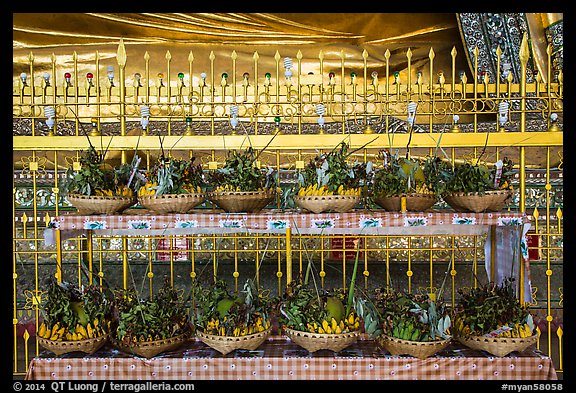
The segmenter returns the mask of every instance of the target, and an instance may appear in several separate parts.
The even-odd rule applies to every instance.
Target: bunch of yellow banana
[[[501,333],[496,337],[511,338],[523,338],[532,336],[533,333],[530,327],[527,323],[522,324],[517,323],[512,326],[508,324],[501,326],[512,328],[504,331],[504,328]],[[465,325],[462,318],[457,318],[454,325],[456,330],[463,335],[473,335],[475,334],[466,323]]]
[[[38,330],[38,336],[47,339],[54,341],[73,341],[89,339],[99,337],[105,334],[109,329],[110,322],[102,323],[96,318],[91,324],[90,322],[85,326],[78,323],[72,331],[65,327],[61,327],[59,322],[55,323],[50,330],[43,321]]]
[[[125,185],[121,185],[123,186],[118,186],[116,189],[116,195],[122,196],[131,197],[133,196],[133,192],[131,188],[130,188]]]
[[[421,193],[425,194],[430,193],[430,191],[427,185],[423,183],[421,183],[415,187],[415,192],[417,193]]]
[[[508,325],[504,325],[512,328],[511,330],[507,330],[499,334],[498,337],[515,338],[524,338],[532,336],[532,330],[527,323],[522,324],[517,323],[512,326]]]
[[[95,189],[94,191],[96,196],[113,196],[114,194],[112,190],[108,189],[104,190],[100,189]]]
[[[191,184],[186,184],[182,186],[187,192],[191,194],[198,193],[202,193],[202,188],[199,186],[195,186]]]
[[[238,186],[234,186],[227,184],[223,185],[221,185],[217,186],[214,190],[214,192],[242,192],[243,190]],[[266,188],[262,187],[261,187],[256,190],[252,190],[255,191],[266,191]]]
[[[298,192],[298,196],[325,196],[340,195],[361,196],[362,187],[354,188],[349,188],[345,189],[343,185],[339,186],[336,192],[330,191],[328,187],[325,185],[319,187],[316,183],[305,187],[301,187]]]
[[[232,336],[237,337],[254,334],[260,332],[264,331],[270,327],[270,320],[265,320],[260,316],[255,319],[253,324],[235,327],[231,333]],[[206,323],[205,333],[209,334],[222,336],[226,336],[230,335],[226,330],[225,326],[217,318],[213,318]],[[226,322],[226,317],[224,317],[222,322]]]
[[[156,188],[159,184],[156,182],[147,182],[147,183],[139,188],[138,192],[138,196],[154,196],[156,193]]]
[[[358,330],[360,326],[360,320],[359,316],[355,316],[352,312],[348,317],[343,319],[338,322],[332,317],[330,321],[324,320],[319,324],[315,322],[311,323],[307,323],[307,327],[308,331],[312,333],[329,334],[334,334],[347,333],[353,331]]]

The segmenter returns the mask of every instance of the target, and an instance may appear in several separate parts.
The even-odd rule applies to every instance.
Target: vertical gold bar
[[[170,249],[169,253],[169,257],[170,279],[170,284],[172,288],[174,285],[174,257],[175,251],[174,253],[175,247],[175,237],[172,235],[170,235],[169,240],[169,249]]]
[[[550,149],[549,146],[546,150],[546,183],[545,187],[546,197],[545,201],[546,207],[546,265],[547,293],[547,317],[546,315],[548,329],[547,330],[548,346],[549,350],[548,354],[551,355],[552,345],[552,340],[551,324],[552,320],[551,309],[551,278],[552,274],[551,265],[551,243],[550,239],[551,235],[550,208],[550,195],[552,187],[550,180]],[[559,224],[558,228],[560,228]]]
[[[260,254],[259,241],[260,235],[256,233],[255,238],[255,261],[256,267],[255,265],[256,277],[256,282],[257,288],[260,288]]]
[[[456,305],[456,300],[455,296],[456,290],[455,285],[455,278],[456,274],[455,265],[455,249],[456,251],[455,242],[455,236],[451,236],[451,272],[450,270],[451,277],[452,291],[451,289],[452,303],[452,304],[453,309]]]
[[[234,280],[235,291],[238,292],[238,279],[239,275],[238,268],[238,252],[237,237],[237,233],[233,233],[233,240],[234,260],[234,270],[233,274]]]
[[[346,291],[346,253],[347,249],[346,244],[346,236],[344,233],[342,236],[342,274],[343,284],[342,288]],[[331,241],[334,237],[330,237]],[[332,246],[329,248],[332,249]]]
[[[192,280],[196,277],[195,266],[195,243],[193,235],[192,236],[189,240],[190,248],[191,270],[190,276]]]
[[[292,238],[291,233],[291,228],[287,226],[286,231],[286,266],[286,281],[287,287],[292,281],[292,249],[291,242]]]
[[[171,71],[170,67],[171,59],[171,54],[169,50],[168,50],[165,56],[167,63],[167,73],[166,77],[167,83],[167,87],[166,91],[167,97],[166,102],[167,100],[167,105],[170,106],[172,94],[171,87]],[[171,134],[172,122],[172,117],[168,117],[167,124],[167,133],[170,137]]]
[[[212,235],[213,239],[213,248],[212,252],[213,258],[213,279],[215,283],[217,280],[217,254],[218,250],[216,248],[216,234]]]
[[[62,252],[61,237],[61,233],[60,229],[57,228],[53,231],[55,231],[56,253],[56,272],[55,276],[57,280],[57,284],[62,282]]]
[[[122,255],[123,277],[123,289],[128,289],[129,279],[129,268],[128,257],[127,248],[128,250],[127,238],[126,236],[122,236]]]
[[[277,267],[278,289],[279,296],[282,292],[282,278],[283,272],[282,274],[281,259],[281,249],[282,251],[281,242],[281,237],[279,234],[276,236],[277,240],[277,246],[276,250],[277,258]]]
[[[320,248],[320,262],[321,287],[324,288],[325,269],[324,268],[324,241],[325,237],[322,233],[319,237],[321,247]]]
[[[529,50],[526,31],[525,32],[520,46],[519,55],[521,65],[520,78],[520,132],[526,132],[526,74],[527,64],[529,57]],[[525,146],[520,146],[519,170],[520,192],[519,212],[525,213],[526,206],[525,205],[525,197],[526,187],[525,180],[526,176],[525,169]]]
[[[86,235],[87,249],[88,267],[89,271],[88,272],[88,278],[89,284],[87,285],[92,285],[93,283],[93,256],[92,231],[88,230]]]
[[[406,273],[408,282],[408,293],[412,293],[411,285],[411,281],[413,273],[411,269],[411,241],[412,237],[408,235],[407,239],[408,243],[407,248],[407,269]]]
[[[119,68],[119,108],[120,126],[121,136],[126,136],[126,122],[125,101],[126,97],[125,84],[125,67],[127,58],[122,37],[117,51],[117,61]],[[121,163],[127,163],[127,158],[126,151],[122,149],[121,154]]]
[[[390,245],[389,241],[390,239],[388,235],[385,235],[386,245],[386,285],[387,293],[390,289],[390,278],[391,280],[390,273]]]
[[[363,272],[365,279],[365,288],[364,288],[367,292],[368,288],[368,279],[369,275],[368,264],[368,246],[367,248],[368,237],[369,236],[365,235],[361,238],[363,239],[364,253],[364,274]]]
[[[490,282],[494,283],[495,281],[495,264],[496,260],[495,256],[496,250],[496,226],[492,225],[490,228],[490,251],[491,249],[490,258]]]

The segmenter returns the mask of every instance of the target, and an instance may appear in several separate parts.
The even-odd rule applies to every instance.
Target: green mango
[[[83,302],[77,301],[79,302],[71,302],[71,308],[74,313],[77,316],[78,320],[78,324],[79,322],[82,326],[86,326],[89,322],[88,317],[85,312]]]
[[[332,296],[327,298],[325,308],[327,312],[327,318],[329,322],[333,317],[338,324],[344,317],[345,312],[345,308],[341,300],[336,297]]]

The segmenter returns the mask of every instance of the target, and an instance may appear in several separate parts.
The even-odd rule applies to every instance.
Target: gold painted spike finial
[[[255,51],[253,56],[253,60],[257,61],[258,59],[259,61],[259,55],[257,51]]]
[[[539,216],[539,212],[537,208],[535,208],[532,215],[533,215],[533,217],[537,220]]]
[[[279,61],[281,57],[279,51],[277,50],[275,54],[274,59],[277,61]]]
[[[502,54],[502,51],[500,45],[498,45],[495,54],[496,52],[497,57],[500,58]]]
[[[429,59],[432,60],[433,60],[435,56],[435,53],[432,47],[429,52]]]
[[[303,58],[303,55],[301,51],[299,49],[296,56],[296,57],[299,61],[300,60]]]
[[[52,51],[51,57],[51,61],[53,64],[56,63],[57,58],[56,57],[55,53],[53,52]],[[98,60],[99,59],[98,52],[97,50],[96,55],[96,60]]]
[[[188,60],[189,62],[193,62],[194,60],[194,56],[192,51],[190,51],[188,56]]]
[[[46,212],[46,213],[43,220],[44,220],[44,222],[46,226],[47,227],[48,227],[51,221],[50,215]]]
[[[214,51],[211,51],[209,57],[210,60],[213,61],[214,61],[215,57]]]
[[[231,59],[236,60],[238,56],[236,51],[234,49],[231,55]]]
[[[29,52],[28,60],[32,63],[34,60],[34,56],[32,52]]]
[[[384,56],[387,61],[389,59],[391,55],[389,49],[386,49]]]
[[[172,56],[169,50],[168,49],[165,56],[166,60],[171,60]]]
[[[319,54],[318,56],[319,60],[323,60],[324,58],[324,54],[323,50],[320,50]]]
[[[406,56],[408,60],[410,60],[412,56],[412,52],[410,48],[409,47],[406,53]]]
[[[457,51],[455,46],[453,46],[453,47],[450,53],[452,54],[450,55],[454,58],[456,58],[457,54]]]
[[[144,55],[145,62],[146,61],[148,62],[150,59],[151,58],[147,50]]]
[[[527,33],[525,32],[524,32],[522,40],[519,51],[519,58],[523,66],[526,66],[527,63],[529,58],[529,49],[527,37]]]
[[[560,219],[562,218],[563,214],[561,208],[558,208],[556,214],[557,218]]]
[[[369,55],[368,54],[367,50],[365,48],[362,53],[362,57],[365,59],[367,59]]]
[[[126,64],[127,57],[125,48],[123,40],[121,37],[117,52],[117,62],[120,67],[124,67]]]

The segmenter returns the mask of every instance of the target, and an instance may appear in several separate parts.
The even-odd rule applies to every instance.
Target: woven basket
[[[200,331],[196,332],[197,337],[203,342],[212,348],[225,355],[237,349],[255,350],[268,338],[271,333],[272,329],[271,327],[263,331],[253,334],[238,337],[230,336],[221,336],[208,334]]]
[[[382,334],[384,335],[379,336],[377,340],[380,346],[389,352],[394,356],[407,355],[415,357],[419,359],[425,359],[435,354],[443,349],[450,344],[451,338],[443,340],[424,342],[405,340],[400,339]]]
[[[445,195],[443,197],[444,201],[457,212],[496,212],[502,210],[506,202],[512,195],[512,190],[495,190],[493,191],[486,191],[482,194],[478,193],[456,193]]]
[[[269,204],[276,196],[276,190],[267,190],[265,191],[228,192],[212,192],[208,194],[208,199],[226,212],[231,213],[237,213],[241,212],[252,213],[257,213]]]
[[[89,196],[78,194],[68,194],[67,199],[78,211],[78,213],[83,215],[104,214],[113,214],[120,213],[138,202],[136,197],[110,196]]]
[[[178,336],[162,340],[150,341],[131,343],[131,345],[127,346],[117,340],[113,340],[114,345],[123,351],[127,353],[136,355],[147,358],[151,358],[165,352],[173,350],[181,346],[188,338],[188,333],[185,333]]]
[[[206,198],[204,193],[196,193],[192,194],[165,194],[158,196],[139,196],[138,201],[141,206],[154,212],[162,214],[171,213],[186,213],[194,208],[204,202]]]
[[[383,208],[388,211],[395,211],[393,212],[401,211],[401,200],[402,196],[406,196],[406,211],[414,211],[421,212],[430,209],[437,201],[437,200],[434,194],[415,193],[409,193],[396,196],[380,196],[374,198],[374,202]]]
[[[72,352],[83,352],[89,354],[93,354],[105,344],[109,341],[109,333],[101,336],[83,340],[65,341],[57,340],[51,340],[39,337],[37,339],[40,346],[54,353],[58,356]]]
[[[286,335],[294,342],[310,352],[314,352],[320,350],[330,350],[336,352],[340,351],[356,342],[359,336],[359,331],[337,334],[328,334],[312,333],[290,329],[286,327],[285,331]]]
[[[343,195],[321,196],[297,196],[299,195],[293,197],[295,203],[301,208],[317,214],[323,212],[334,211],[342,213],[351,211],[361,200],[361,196]]]
[[[502,357],[516,351],[521,352],[525,350],[532,345],[536,344],[539,335],[535,334],[531,336],[524,338],[489,337],[479,336],[457,336],[456,338],[459,342],[468,347],[475,350],[482,350],[498,357]]]

